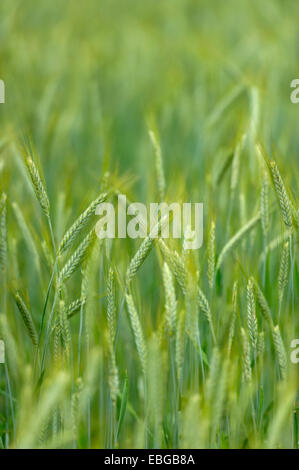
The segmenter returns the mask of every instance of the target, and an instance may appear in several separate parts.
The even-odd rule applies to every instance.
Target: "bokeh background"
[[[147,134],[146,117],[148,113],[155,113],[162,142],[166,171],[171,169],[172,175],[183,174],[192,185],[208,179],[210,166],[206,163],[212,160],[213,166],[222,165],[222,149],[230,146],[240,131],[240,127],[248,124],[252,107],[252,89],[257,87],[261,103],[258,130],[267,146],[273,145],[292,166],[295,161],[298,109],[290,103],[290,81],[298,75],[298,30],[296,22],[298,6],[295,1],[216,1],[186,0],[137,2],[109,0],[77,2],[73,1],[41,1],[38,6],[34,1],[1,1],[1,51],[0,64],[1,76],[6,84],[6,105],[0,109],[2,135],[5,129],[15,132],[30,132],[43,164],[50,194],[54,195],[59,185],[59,176],[66,172],[71,175],[70,183],[79,201],[86,190],[83,183],[100,179],[106,153],[122,171],[131,170],[139,176],[138,190],[144,197],[149,187],[152,149]],[[228,105],[221,113],[221,105],[235,95],[233,113]],[[206,189],[200,193],[203,200],[207,196]],[[13,184],[19,185],[17,177]]]

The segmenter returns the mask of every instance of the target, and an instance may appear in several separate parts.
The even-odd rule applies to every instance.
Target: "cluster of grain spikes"
[[[210,229],[208,237],[208,245],[207,249],[208,257],[208,277],[209,285],[210,289],[212,289],[214,284],[215,272],[215,264],[216,254],[215,241],[216,237],[215,232],[215,223],[213,219],[211,222]]]
[[[38,343],[38,338],[36,330],[32,316],[29,309],[26,304],[24,300],[19,292],[13,292],[14,298],[19,311],[21,315],[27,330],[29,336],[34,346],[37,347]]]
[[[217,217],[217,244],[224,240],[224,246],[216,258],[216,219],[211,220],[208,232],[207,255],[182,248],[175,249],[160,237],[156,239],[149,234],[142,242],[127,266],[115,263],[113,256],[119,257],[112,242],[103,242],[107,249],[100,253],[94,230],[89,228],[97,205],[108,197],[106,191],[94,199],[64,234],[56,252],[49,253],[48,237],[35,247],[39,257],[40,248],[49,259],[49,270],[55,278],[48,295],[51,312],[45,312],[49,331],[40,338],[36,331],[37,311],[31,298],[31,308],[18,291],[12,293],[35,352],[41,346],[46,356],[46,342],[52,338],[45,365],[38,377],[38,393],[49,385],[45,382],[52,372],[71,370],[72,387],[67,392],[61,404],[57,399],[46,416],[43,444],[50,438],[61,440],[71,429],[71,442],[74,447],[80,447],[81,430],[90,447],[96,440],[91,435],[97,431],[105,431],[105,446],[119,446],[121,425],[132,430],[131,422],[144,432],[146,445],[180,446],[186,437],[181,422],[186,414],[185,395],[199,414],[201,426],[199,431],[206,445],[217,446],[226,438],[228,428],[239,427],[241,422],[251,435],[243,436],[252,444],[258,443],[259,433],[264,432],[263,415],[269,395],[265,380],[270,375],[272,389],[285,383],[289,373],[288,354],[284,344],[289,332],[287,327],[274,316],[276,296],[288,306],[290,289],[287,296],[290,267],[290,234],[294,227],[286,224],[287,230],[275,245],[259,243],[260,229],[250,243],[250,256],[256,245],[271,250],[283,245],[278,275],[271,273],[278,286],[278,296],[269,292],[267,279],[261,285],[251,276],[243,289],[230,266],[228,254],[233,253],[238,244],[261,222],[264,240],[269,232],[268,182],[264,174],[259,213],[246,223],[246,209],[241,227],[229,241],[222,237]],[[151,312],[144,297],[140,309],[133,295],[132,283],[136,278],[143,264],[149,257],[156,243],[164,291],[163,300],[152,317],[145,317],[143,312]],[[100,357],[96,392],[99,402],[82,385],[83,370],[90,368],[91,349],[94,344]],[[45,188],[36,168],[31,165],[32,181],[44,214],[50,219],[50,210],[45,212]],[[241,416],[232,411],[232,402],[242,401],[245,394],[249,395],[249,405]],[[125,304],[132,333],[127,336],[127,329],[121,314]],[[92,416],[93,407],[99,408],[99,415],[104,416],[98,429]],[[264,373],[263,368],[272,359],[278,373]],[[123,297],[119,306],[115,280],[117,274]],[[239,265],[245,258],[245,243],[240,248]],[[130,349],[134,352],[140,367],[134,368],[131,354]],[[279,206],[285,223],[286,201]],[[4,195],[0,207],[0,218],[6,202]],[[166,186],[160,183],[159,192],[164,195]],[[273,258],[277,267],[279,257],[273,252]],[[73,276],[81,267],[83,276]],[[79,312],[78,318],[68,322]],[[228,384],[233,376],[234,384]],[[128,417],[124,419],[126,406]],[[14,213],[19,212],[14,204]],[[38,360],[35,369],[40,369]],[[202,380],[199,374],[202,365]],[[143,295],[143,285],[139,291]]]

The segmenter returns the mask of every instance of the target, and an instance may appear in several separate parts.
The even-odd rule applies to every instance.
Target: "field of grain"
[[[5,103],[0,105],[0,338],[5,346],[5,361],[0,364],[0,448],[298,448],[299,390],[298,312],[299,281],[298,262],[299,210],[299,105],[290,103],[290,83],[298,75],[298,1],[230,0],[225,2],[202,0],[135,0],[35,1],[2,0],[0,6],[0,78],[5,84]],[[96,205],[104,201],[116,204],[119,193],[137,202],[202,202],[204,206],[204,240],[200,250],[185,250],[184,239],[100,239],[95,235]]]

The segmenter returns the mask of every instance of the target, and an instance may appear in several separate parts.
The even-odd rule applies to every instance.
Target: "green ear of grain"
[[[116,321],[116,311],[115,294],[114,277],[114,273],[112,268],[110,268],[108,276],[107,289],[107,325],[108,327],[107,340],[109,352],[109,374],[108,378],[112,402],[115,407],[116,405],[116,401],[119,394],[119,378],[118,369],[116,364],[116,360],[114,346],[115,341]]]
[[[180,256],[176,251],[171,251],[162,239],[159,239],[159,245],[165,259],[181,289],[184,295],[186,291],[186,272],[183,260]]]
[[[283,221],[288,228],[292,227],[292,220],[291,203],[288,195],[283,181],[276,163],[277,162],[271,161],[269,165],[275,190],[281,211]]]
[[[44,186],[37,168],[34,162],[31,157],[27,157],[26,162],[26,163],[35,193],[38,201],[46,217],[49,217],[50,211],[50,206],[48,197]]]
[[[86,297],[83,296],[83,297],[77,299],[70,303],[66,308],[66,316],[68,319],[74,316],[86,303]]]
[[[35,347],[38,345],[38,337],[36,329],[33,320],[32,316],[25,302],[21,296],[18,292],[14,292],[16,293],[13,293],[15,301],[23,320],[27,330],[29,336],[32,342]]]
[[[259,306],[262,314],[265,319],[268,323],[271,329],[273,327],[273,323],[272,314],[270,308],[266,299],[261,289],[256,280],[254,280],[254,287],[257,300]]]
[[[59,254],[62,254],[73,242],[86,225],[89,220],[94,213],[97,206],[98,205],[106,200],[107,196],[107,193],[103,193],[96,198],[87,208],[76,220],[65,234],[59,246],[58,251]]]
[[[127,288],[136,274],[151,251],[151,250],[157,239],[156,236],[156,231],[158,234],[160,230],[165,222],[169,222],[168,216],[165,216],[158,221],[156,225],[149,234],[143,241],[140,246],[138,250],[132,259],[128,267],[126,277]],[[159,243],[164,244],[163,240],[159,239]]]
[[[126,301],[129,315],[132,329],[134,336],[135,342],[137,349],[142,368],[143,374],[147,373],[146,372],[147,355],[146,346],[142,329],[141,323],[134,304],[132,296],[130,294],[126,294]]]
[[[258,327],[256,315],[255,301],[253,285],[253,282],[250,278],[247,285],[247,321],[249,334],[252,348],[256,355],[258,333]]]
[[[115,355],[114,346],[112,339],[110,336],[110,332],[107,335],[108,350],[109,354],[108,379],[111,397],[112,402],[114,406],[116,406],[117,398],[119,394],[119,378],[118,369],[116,363],[116,359]]]
[[[241,330],[241,336],[243,351],[242,361],[243,379],[246,382],[251,382],[252,378],[251,362],[250,347],[247,336],[245,331],[242,327]]]
[[[127,271],[126,280],[128,286],[132,280],[135,276],[138,271],[149,254],[155,241],[154,239],[149,236],[147,236],[143,241],[140,246],[140,247],[132,259],[128,267]]]
[[[279,302],[281,302],[283,297],[284,291],[286,287],[288,282],[289,268],[289,241],[287,241],[284,245],[282,251],[280,265],[278,277]]]
[[[70,331],[69,320],[67,316],[67,313],[63,299],[59,301],[59,306],[58,319],[60,326],[60,330],[63,349],[66,355],[66,358],[69,359],[71,351],[71,335]]]
[[[273,337],[274,347],[277,359],[282,380],[286,379],[287,371],[287,358],[285,349],[283,341],[281,335],[280,330],[278,325],[276,325],[273,329],[272,333]]]
[[[213,340],[216,344],[216,337],[213,322],[210,306],[206,297],[202,290],[198,286],[198,303],[201,310],[202,310],[206,317],[210,326],[211,332],[213,339]]]

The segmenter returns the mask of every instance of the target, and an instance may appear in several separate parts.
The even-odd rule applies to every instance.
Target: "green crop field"
[[[5,103],[0,103],[0,341],[6,352],[0,364],[0,448],[97,448],[120,449],[149,448],[298,448],[299,394],[299,248],[299,104],[291,103],[291,81],[299,77],[298,2],[291,0],[229,0],[225,1],[197,0],[64,0],[0,0],[0,78],[5,86]],[[201,249],[186,249],[185,237],[165,239],[161,237],[100,239],[95,234],[97,204],[108,201],[116,207],[120,193],[130,202],[203,203],[203,243]]]

